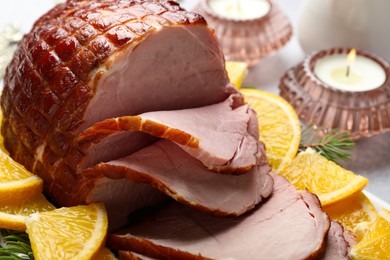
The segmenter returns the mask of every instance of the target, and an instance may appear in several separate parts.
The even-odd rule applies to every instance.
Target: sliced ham
[[[78,146],[77,136],[86,129],[96,123],[111,118],[136,115],[152,111],[185,109],[206,106],[224,101],[231,93],[223,55],[214,33],[200,15],[183,10],[175,1],[165,0],[69,0],[56,6],[36,22],[30,32],[22,39],[6,72],[1,100],[3,117],[1,129],[6,147],[13,158],[44,179],[45,192],[61,206],[73,206],[79,195],[74,188],[81,185],[83,162],[88,166],[105,158],[116,159],[130,154],[152,143],[156,139],[133,138],[125,134],[115,136],[90,153],[86,161],[84,149]],[[133,139],[138,143],[132,147]]]
[[[343,226],[338,222],[332,221],[329,231],[326,244],[326,249],[325,253],[321,259],[326,260],[347,260],[351,258],[348,256],[350,249],[350,247],[356,243],[356,241],[352,234],[349,233],[349,231],[344,230]]]
[[[45,191],[60,207],[92,202],[104,202],[110,215],[110,225],[122,226],[129,212],[158,203],[167,198],[157,188],[178,200],[210,212],[223,215],[239,215],[252,208],[272,191],[272,181],[267,174],[269,167],[264,165],[264,150],[257,140],[257,123],[253,110],[243,103],[240,97],[229,99],[233,91],[225,69],[225,60],[214,33],[201,16],[184,10],[173,0],[69,0],[56,6],[36,22],[30,32],[24,36],[7,68],[1,98],[3,117],[1,128],[5,146],[12,157],[31,171],[43,178]],[[157,143],[157,137],[139,131],[115,133],[100,140],[98,145],[92,147],[79,142],[80,134],[97,123],[108,119],[138,116],[149,112],[149,120],[194,136],[198,141],[198,148],[184,145]],[[194,131],[197,121],[190,123],[183,110],[199,108],[198,113],[205,117],[198,132]],[[205,107],[226,101],[229,112],[227,117]],[[145,165],[145,151],[161,150],[148,155],[158,155],[167,163],[163,168],[154,157],[149,158],[150,165]],[[240,175],[225,175],[209,172],[208,168],[218,171],[231,171]],[[223,131],[227,131],[228,138],[216,140]],[[99,134],[91,132],[91,140],[99,139]],[[177,156],[162,154],[165,148]],[[182,117],[178,122],[171,115]],[[169,167],[177,172],[168,174]],[[161,114],[155,111],[170,111]],[[180,166],[181,159],[187,162]]]
[[[80,192],[80,203],[90,203],[104,200],[104,190],[109,189],[103,185],[97,187],[92,185],[103,179],[121,180],[119,179],[129,180],[133,182],[149,184],[175,199],[189,206],[218,215],[231,215],[238,216],[253,208],[272,192],[273,182],[269,174],[270,168],[264,154],[261,158],[260,164],[244,175],[224,175],[208,171],[198,160],[188,154],[175,144],[166,140],[162,140],[142,150],[127,157],[105,163],[101,163],[85,172],[85,182],[82,187],[89,187]],[[123,200],[117,200],[121,202],[117,209],[109,209],[110,212],[119,212],[126,216],[130,212],[119,206],[129,204]],[[111,195],[117,192],[122,194],[127,192],[122,189],[114,189],[110,186]],[[133,193],[128,188],[127,193]]]
[[[135,223],[127,229],[109,236],[108,242],[111,247],[122,250],[128,250],[159,259],[182,259],[184,254],[189,259],[303,259],[319,257],[322,253],[330,224],[327,214],[323,212],[317,197],[306,191],[298,191],[280,175],[274,175],[274,191],[269,200],[251,212],[243,216],[235,218],[217,218],[210,215],[191,210],[178,204],[172,204]]]
[[[138,116],[127,116],[105,120],[92,126],[78,136],[79,146],[84,148],[87,152],[86,161],[88,157],[88,149],[96,150],[96,146],[106,138],[110,138],[111,135],[118,135],[123,132],[141,131],[151,135],[173,141],[189,154],[203,163],[208,169],[219,172],[245,173],[257,164],[261,154],[265,152],[258,141],[257,120],[256,115],[248,105],[244,104],[242,96],[236,92],[223,102],[213,105],[189,109],[170,111],[162,111],[145,113]],[[89,167],[98,162],[89,160]],[[99,158],[100,161],[106,161],[110,158]],[[142,140],[139,136],[136,140]]]
[[[281,176],[270,177],[263,146],[257,140],[257,122],[253,111],[233,92],[226,73],[224,57],[214,33],[201,16],[184,10],[173,0],[66,0],[41,17],[20,43],[11,62],[7,67],[1,99],[3,118],[1,128],[5,146],[13,158],[44,179],[45,192],[60,206],[69,206],[83,203],[104,202],[108,210],[112,230],[125,224],[129,213],[144,207],[154,205],[166,199],[166,194],[205,213],[174,204],[145,219],[122,234],[110,236],[112,246],[130,250],[152,258],[170,257],[179,259],[183,256],[198,259],[204,257],[221,259],[288,258],[299,259],[319,256],[330,224],[316,197],[309,193],[297,191]],[[132,132],[135,120],[124,120],[125,131],[98,132],[112,122],[115,129],[122,124],[111,118],[136,119],[151,123],[151,131],[146,131],[144,126]],[[158,141],[165,134],[154,134],[162,125],[174,134],[165,140]],[[270,194],[274,187],[274,193],[267,203],[244,215]],[[208,212],[218,215],[243,215],[235,218],[217,218]],[[209,170],[232,173],[228,175],[215,173]],[[189,142],[179,142],[186,135]],[[99,121],[103,126],[99,131]]]
[[[83,155],[82,159],[78,163],[76,171],[82,171],[87,168],[94,166],[101,162],[105,162],[119,158],[121,158],[134,153],[159,140],[159,138],[150,135],[140,131],[128,131],[124,132],[117,132],[101,138],[99,138],[100,134],[97,134],[92,137],[95,141],[79,143],[79,149]]]

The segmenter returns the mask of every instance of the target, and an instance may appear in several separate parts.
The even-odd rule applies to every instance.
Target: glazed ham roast
[[[3,117],[1,129],[5,145],[11,156],[29,170],[43,178],[45,193],[62,207],[104,201],[108,212],[111,230],[127,224],[129,214],[139,209],[158,204],[170,197],[185,205],[173,204],[119,234],[112,236],[110,242],[114,248],[130,250],[122,255],[131,255],[131,250],[153,257],[180,256],[181,252],[198,260],[199,255],[212,258],[243,259],[270,255],[296,259],[321,256],[330,224],[316,197],[308,192],[298,192],[281,176],[271,175],[263,144],[259,141],[257,117],[253,109],[246,104],[242,96],[229,82],[225,67],[224,57],[213,32],[201,16],[184,10],[176,2],[169,0],[70,0],[58,5],[39,19],[21,41],[11,63],[7,67],[1,102]],[[335,250],[344,256],[346,246],[338,247],[334,239]]]
[[[164,0],[84,1],[70,0],[57,6],[39,19],[28,34],[24,37],[7,69],[1,103],[4,114],[2,129],[6,146],[13,158],[44,179],[46,193],[61,205],[67,206],[100,201],[106,204],[113,223],[122,223],[128,213],[145,206],[154,204],[166,198],[155,187],[178,200],[221,215],[240,215],[253,207],[272,192],[272,179],[268,176],[269,166],[264,162],[265,150],[258,140],[257,120],[254,112],[230,84],[225,69],[224,58],[213,32],[201,16],[186,11],[173,1]],[[224,202],[216,203],[222,196],[217,192],[210,193],[211,188],[208,181],[217,181],[225,192]],[[200,178],[196,189],[187,178]],[[163,158],[165,151],[180,156],[171,161],[172,154]],[[166,142],[153,145],[160,137],[175,143]],[[166,160],[166,165],[155,161],[156,157]],[[218,207],[218,205],[230,205],[234,201],[235,207]],[[249,181],[253,188],[246,189]],[[182,180],[179,186],[176,177]],[[188,165],[179,163],[187,160]]]

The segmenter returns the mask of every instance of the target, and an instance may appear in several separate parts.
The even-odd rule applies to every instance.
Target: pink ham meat
[[[172,111],[164,111],[144,113],[138,116],[131,116],[109,119],[94,125],[83,132],[78,139],[80,147],[84,147],[87,152],[86,160],[88,161],[88,150],[94,151],[105,138],[128,131],[141,131],[151,135],[173,141],[189,154],[200,161],[209,169],[218,172],[245,173],[257,164],[264,150],[258,141],[257,118],[255,113],[249,106],[245,104],[240,94],[232,94],[228,99],[221,103],[205,107]],[[99,159],[106,162],[108,157]],[[100,161],[90,161],[93,165]]]
[[[86,186],[79,194],[98,194],[108,188],[103,186],[99,187],[92,186],[100,179],[126,179],[138,183],[148,183],[177,200],[192,207],[220,216],[233,215],[241,215],[254,207],[272,192],[273,182],[269,174],[270,168],[264,153],[260,160],[259,164],[246,174],[235,176],[224,175],[208,171],[201,163],[170,141],[163,140],[127,157],[105,163],[101,163],[85,172],[85,176],[91,184]],[[116,222],[123,222],[123,218],[127,216],[129,212],[122,206],[111,208],[112,203],[105,201],[111,215],[111,219],[116,219]],[[81,201],[93,202],[96,198],[80,196]],[[125,193],[120,189],[112,189],[111,193]],[[128,193],[133,192],[128,189]]]
[[[236,218],[218,218],[188,209],[178,204],[171,204],[159,211],[139,221],[125,230],[109,236],[108,242],[111,247],[122,250],[129,250],[150,257],[160,259],[244,259],[300,259],[315,258],[321,255],[325,246],[325,242],[330,224],[327,214],[323,212],[317,197],[306,191],[298,191],[280,175],[273,175],[274,181],[274,191],[270,199],[255,210],[243,216]]]
[[[231,93],[224,63],[224,57],[213,32],[201,16],[184,10],[175,2],[170,0],[69,0],[65,3],[59,4],[39,19],[21,41],[11,62],[7,67],[1,101],[3,116],[1,128],[5,145],[11,156],[31,171],[43,178],[45,192],[61,206],[75,205],[81,195],[75,189],[84,184],[82,163],[86,155],[77,140],[79,134],[96,123],[111,118],[137,115],[151,111],[172,110],[201,107],[223,102]],[[88,161],[100,163],[100,158],[113,155],[115,159],[126,156],[157,140],[140,133],[131,138],[125,133],[117,135],[89,154]],[[157,195],[152,188],[135,188],[135,184],[125,181],[115,185],[134,190],[134,198],[148,198],[129,202],[142,207],[145,199],[152,203]],[[115,202],[110,190],[106,190],[101,194],[97,194],[96,199],[111,199]],[[95,187],[103,184],[107,180],[99,180]]]
[[[326,260],[346,260],[350,259],[348,255],[352,245],[356,244],[356,241],[352,234],[348,231],[344,230],[343,226],[338,222],[332,221],[328,235],[326,245],[326,249],[325,253],[321,259]]]

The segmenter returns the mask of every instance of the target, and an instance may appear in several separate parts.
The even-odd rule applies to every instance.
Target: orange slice
[[[242,83],[246,76],[248,72],[248,67],[246,63],[242,62],[235,62],[229,61],[227,62],[226,63],[226,69],[231,83],[237,87],[238,88],[240,88],[242,84]]]
[[[340,222],[343,226],[357,235],[357,231],[362,232],[377,218],[378,214],[375,208],[367,197],[361,192],[359,193],[325,207],[324,206],[324,210],[329,216],[333,220]]]
[[[116,260],[116,258],[114,254],[107,248],[106,247],[102,247],[97,253],[93,258],[92,256],[92,260]]]
[[[43,183],[42,179],[26,170],[24,167],[15,161],[10,157],[2,150],[0,148],[0,204],[9,203],[20,203],[27,200],[35,197],[42,192]]]
[[[0,204],[0,228],[23,231],[26,229],[25,220],[30,214],[38,212],[43,212],[48,211],[56,209],[51,203],[47,201],[45,197],[41,193],[39,195],[32,199],[28,200],[24,202],[14,203],[4,203]]]
[[[244,94],[245,101],[251,105],[257,113],[259,126],[260,140],[265,143],[267,156],[274,172],[279,172],[287,166],[296,155],[299,147],[301,136],[301,131],[298,117],[295,111],[287,101],[277,95],[263,91],[252,89],[243,89],[239,90]]]
[[[27,232],[31,241],[31,245],[35,259],[91,259],[101,248],[104,242],[107,230],[107,215],[103,204],[93,204],[86,206],[78,206],[67,208],[62,208],[51,211],[40,213],[35,213],[26,219]]]
[[[345,169],[333,162],[328,160],[314,151],[314,150],[310,148],[303,152],[299,153],[289,166],[280,173],[299,189],[304,190],[308,190],[318,196],[323,206],[324,206],[334,203],[350,196],[362,190],[367,185],[368,180],[365,178]]]
[[[364,235],[361,241],[357,245],[353,246],[351,250],[350,255],[353,259],[371,259],[390,259],[390,211],[383,209],[379,216],[370,226],[368,231]]]

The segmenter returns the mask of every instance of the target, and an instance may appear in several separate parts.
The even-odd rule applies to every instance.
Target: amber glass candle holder
[[[287,71],[281,79],[279,87],[281,96],[287,100],[295,109],[300,119],[307,125],[315,125],[323,127],[325,130],[336,129],[349,131],[352,139],[358,139],[362,137],[367,137],[390,130],[390,89],[389,64],[381,58],[369,53],[358,51],[358,55],[366,57],[373,60],[382,67],[386,75],[386,79],[381,86],[371,90],[354,92],[352,91],[345,91],[332,87],[320,80],[314,72],[314,68],[317,61],[327,55],[338,54],[347,54],[348,50],[339,48],[321,51],[309,56],[301,63]]]
[[[281,48],[288,42],[292,35],[292,27],[289,20],[283,12],[278,7],[274,2],[269,0],[270,5],[270,9],[268,13],[261,17],[253,19],[232,19],[218,15],[209,5],[209,0],[202,0],[196,11],[205,17],[210,26],[214,29],[219,40],[227,60],[236,61],[241,61],[245,62],[250,66],[254,65],[262,58]]]

